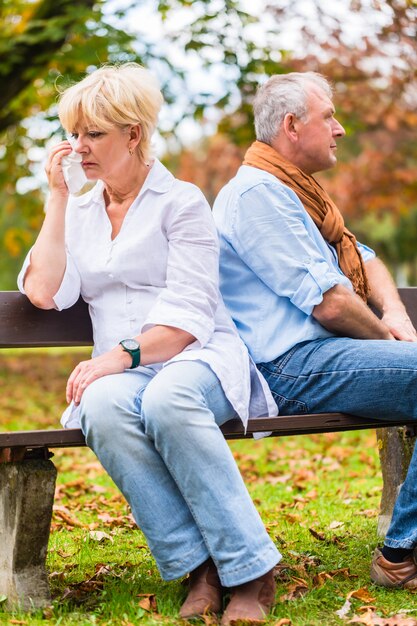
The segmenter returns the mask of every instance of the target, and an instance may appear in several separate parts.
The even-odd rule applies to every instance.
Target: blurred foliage
[[[363,242],[373,247],[392,269],[398,282],[417,285],[417,3],[409,0],[351,0],[349,8],[351,15],[370,25],[367,36],[352,36],[346,17],[326,9],[320,0],[312,0],[309,4],[310,17],[305,14],[305,2],[294,0],[289,7],[285,0],[277,0],[267,9],[275,21],[276,29],[281,31],[290,19],[299,21],[302,44],[291,55],[283,53],[278,61],[262,68],[265,74],[293,71],[318,71],[330,78],[334,87],[337,117],[347,130],[347,136],[338,142],[338,164],[336,168],[319,176],[344,214],[348,224]],[[203,151],[186,149],[176,161],[178,175],[201,186],[211,201],[219,189],[234,173],[239,166],[241,155],[254,137],[251,105],[259,78],[248,63],[249,79],[243,74],[242,104],[222,119],[218,127],[219,135],[206,141]],[[230,166],[230,153],[234,154],[233,167]]]
[[[15,289],[18,268],[42,221],[43,194],[37,181],[32,178],[33,173],[39,170],[40,148],[50,136],[60,131],[51,108],[57,96],[56,84],[62,74],[69,80],[79,79],[88,67],[110,60],[140,60],[132,47],[132,37],[104,22],[102,11],[103,2],[92,0],[3,0],[0,4],[0,85],[0,238],[3,251],[0,257],[0,287]]]
[[[162,42],[153,39],[152,26],[145,21],[129,21],[129,14],[138,3],[126,0],[110,15],[111,0],[0,0],[0,103],[0,241],[4,252],[0,255],[0,288],[13,288],[22,257],[37,234],[41,222],[44,191],[38,181],[44,147],[51,137],[61,134],[54,108],[57,90],[106,61],[135,60],[153,68],[161,78],[165,98],[172,106],[161,131],[167,138],[174,133],[182,117],[192,117],[204,129],[217,125],[218,133],[197,145],[167,156],[166,162],[179,176],[197,183],[212,202],[219,188],[235,173],[244,150],[253,139],[252,102],[257,86],[267,75],[312,69],[323,73],[333,80],[338,117],[349,133],[340,143],[338,166],[325,176],[325,184],[361,239],[375,248],[395,269],[399,268],[414,280],[412,267],[416,265],[417,217],[417,144],[415,140],[417,121],[417,48],[416,25],[417,6],[414,0],[346,0],[350,13],[369,25],[366,36],[353,36],[343,13],[325,5],[323,0],[310,0],[308,15],[303,0],[277,0],[265,6],[262,38],[254,35],[257,19],[243,9],[240,0],[148,0],[144,3],[161,18]],[[197,89],[190,89],[188,81],[192,75],[170,50],[180,50],[192,67],[214,68],[221,77],[222,92],[211,90],[210,81],[201,80]],[[278,36],[296,19],[302,43],[294,42],[292,53],[281,49]],[[176,28],[178,13],[187,18]]]
[[[33,174],[39,174],[44,153],[41,149],[50,138],[61,134],[54,107],[57,91],[102,63],[134,60],[157,69],[162,81],[166,100],[172,103],[179,95],[187,97],[186,77],[180,67],[173,67],[169,54],[163,54],[146,22],[133,24],[136,32],[122,25],[129,24],[129,13],[138,3],[126,0],[123,7],[109,16],[109,3],[104,0],[1,0],[0,5],[0,82],[0,207],[0,240],[4,252],[0,256],[0,288],[15,288],[15,278],[25,253],[34,239],[42,220],[43,192]],[[162,23],[169,23],[172,13],[192,9],[190,27],[171,31],[167,37],[188,56],[196,55],[205,68],[214,63],[224,64],[224,94],[221,99],[215,97],[202,85],[199,93],[185,101],[182,112],[173,111],[172,120],[164,134],[172,133],[176,123],[185,115],[192,116],[200,122],[208,107],[228,108],[237,84],[244,92],[245,80],[255,57],[264,59],[265,65],[260,64],[257,72],[267,71],[269,51],[260,47],[255,54],[255,45],[243,36],[246,28],[255,19],[240,9],[239,2],[202,0],[196,2],[176,1],[158,2],[148,0],[161,17]]]

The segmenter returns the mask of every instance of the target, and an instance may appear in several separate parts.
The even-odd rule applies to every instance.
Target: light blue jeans
[[[359,340],[347,338],[333,337],[299,344],[272,362],[258,364],[258,368],[266,378],[281,414],[286,415],[308,413],[342,412],[384,420],[394,418],[400,420],[406,417],[417,418],[417,343],[376,340]],[[417,453],[415,449],[409,468],[408,473],[395,505],[391,524],[385,539],[385,544],[390,547],[412,548],[417,545]]]
[[[135,520],[145,535],[164,580],[176,579],[193,570],[211,556],[217,567],[222,584],[229,587],[255,579],[273,568],[282,557],[269,537],[244,484],[232,454],[218,426],[236,416],[217,378],[208,366],[198,360],[171,363],[156,374],[147,368],[104,377],[91,384],[84,393],[80,404],[82,428],[88,443],[130,504]]]

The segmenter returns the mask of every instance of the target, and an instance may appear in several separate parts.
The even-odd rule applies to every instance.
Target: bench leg
[[[0,595],[8,598],[2,606],[8,610],[19,608],[26,610],[42,607],[50,603],[49,583],[45,565],[51,520],[57,470],[51,461],[37,459],[0,464]]]
[[[415,434],[406,427],[395,427],[391,428],[377,429],[377,436],[383,481],[383,486],[380,509],[380,514],[378,520],[378,535],[382,537],[386,535],[391,521],[394,505],[401,486],[405,479],[410,461],[413,453],[416,438]]]

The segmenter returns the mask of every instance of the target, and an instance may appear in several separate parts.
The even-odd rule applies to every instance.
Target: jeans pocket
[[[274,376],[279,376],[284,373],[285,368],[296,351],[298,346],[295,346],[282,355],[272,361],[268,362],[262,362],[257,364],[258,369],[265,375]]]
[[[305,414],[308,412],[308,408],[304,402],[298,400],[286,398],[286,397],[282,395],[277,393],[271,389],[272,395],[278,407],[279,413],[281,415],[292,415]]]

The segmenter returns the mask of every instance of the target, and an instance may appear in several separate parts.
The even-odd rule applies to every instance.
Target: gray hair
[[[258,88],[253,104],[256,138],[260,141],[270,144],[279,131],[287,113],[291,113],[301,120],[306,119],[308,112],[308,106],[307,102],[309,93],[308,87],[314,85],[323,91],[332,99],[332,87],[324,76],[315,72],[309,71],[301,73],[296,72],[280,75],[274,75],[264,84]]]

